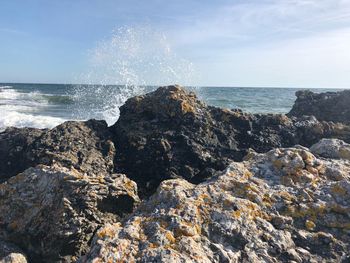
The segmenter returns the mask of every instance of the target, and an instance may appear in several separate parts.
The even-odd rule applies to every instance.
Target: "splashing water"
[[[178,83],[185,84],[190,83],[193,77],[194,71],[192,63],[184,59],[178,57],[172,50],[164,34],[149,27],[122,27],[113,31],[112,37],[99,43],[95,49],[90,52],[90,56],[91,68],[87,74],[83,74],[80,82],[87,83],[74,87],[74,96],[75,100],[78,105],[75,117],[81,119],[94,118],[105,119],[109,125],[113,124],[119,117],[119,107],[124,104],[127,99],[133,96],[142,94],[155,87]]]

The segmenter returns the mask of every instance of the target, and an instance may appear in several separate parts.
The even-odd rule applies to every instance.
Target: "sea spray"
[[[137,26],[133,27],[121,27],[113,31],[112,37],[104,40],[99,43],[96,48],[89,52],[90,62],[90,70],[82,75],[79,82],[84,84],[75,86],[73,96],[77,105],[74,118],[81,119],[93,118],[104,119],[111,125],[119,118],[119,107],[129,98],[133,96],[142,94],[155,88],[161,86],[178,83],[184,85],[191,83],[194,75],[194,69],[192,63],[176,55],[165,35],[165,34],[148,26]]]

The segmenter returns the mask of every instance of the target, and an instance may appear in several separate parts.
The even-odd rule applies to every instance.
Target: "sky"
[[[118,28],[132,28],[138,32],[146,28],[148,33],[138,34],[138,42],[146,46],[136,72],[147,72],[146,84],[161,84],[155,67],[150,71],[151,63],[144,60],[154,58],[159,46],[152,42],[159,32],[166,37],[166,47],[171,49],[172,58],[158,63],[173,70],[181,68],[186,71],[185,61],[193,67],[193,77],[180,78],[185,72],[178,73],[175,81],[185,85],[213,86],[286,87],[311,88],[350,88],[350,0],[175,0],[171,1],[159,0],[14,0],[0,0],[0,82],[63,83],[73,83],[81,80],[80,76],[91,71],[91,53],[100,53],[101,45],[111,44],[109,50],[115,47],[115,33]],[[109,56],[107,52],[103,57],[109,57],[118,60],[118,56]],[[105,67],[101,66],[96,72],[102,74]],[[129,38],[124,44],[134,40]],[[117,46],[118,52],[123,51]],[[177,61],[182,61],[173,67]]]

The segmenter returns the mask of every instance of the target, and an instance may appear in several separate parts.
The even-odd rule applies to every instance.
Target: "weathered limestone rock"
[[[196,186],[182,179],[176,179],[163,181],[154,195],[137,209],[134,214],[121,223],[107,224],[97,231],[88,254],[81,258],[79,262],[255,262],[348,262],[350,258],[350,163],[343,160],[318,159],[307,149],[303,147],[276,149],[264,154],[257,154],[251,150],[243,163],[231,163],[226,171]],[[334,176],[328,168],[335,166],[344,171],[349,171],[342,177]]]
[[[0,263],[27,263],[27,261],[26,257],[20,249],[13,245],[2,241],[0,239]]]
[[[292,109],[289,113],[289,116],[293,116],[300,117],[304,115],[312,115],[316,117],[319,121],[330,121],[335,122],[350,123],[350,90],[343,90],[345,91],[337,92],[316,93],[309,91],[299,91],[296,93],[297,99]]]
[[[313,153],[326,158],[343,159],[345,159],[350,160],[350,144],[344,142],[344,141],[336,139],[322,139],[321,141],[311,147],[310,149]]]
[[[334,137],[350,141],[350,127],[345,125],[324,122],[320,122],[313,117],[289,118],[284,115],[273,115],[249,114],[236,110],[223,109],[207,106],[196,98],[195,94],[187,92],[179,86],[170,86],[161,88],[151,93],[129,99],[121,109],[120,117],[116,124],[110,128],[117,150],[115,163],[118,171],[124,173],[137,182],[143,194],[148,194],[153,192],[162,180],[173,178],[183,178],[197,184],[214,175],[216,171],[224,170],[231,161],[241,161],[250,148],[258,152],[265,152],[277,147],[288,147],[300,144],[308,147],[325,137]]]
[[[0,186],[0,239],[13,243],[24,249],[31,262],[75,262],[78,256],[85,252],[94,233],[100,226],[106,223],[117,223],[121,217],[133,211],[135,205],[139,202],[136,183],[128,179],[125,175],[117,174],[112,175],[100,173],[93,176],[85,174],[73,168],[69,169],[56,164],[50,167],[42,165],[27,169],[22,173],[12,177]]]
[[[85,122],[66,122],[50,130],[9,128],[0,134],[0,182],[6,181],[6,179],[19,173],[30,167],[34,167],[38,164],[50,165],[58,163],[65,167],[72,167],[84,173],[91,174],[99,172],[104,173],[113,171],[113,160],[115,152],[114,145],[109,139],[109,133],[107,129],[107,124],[103,121],[90,120]]]

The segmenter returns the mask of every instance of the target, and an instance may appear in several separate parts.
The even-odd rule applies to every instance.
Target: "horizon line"
[[[222,85],[224,86],[218,85],[214,86],[214,85],[207,86],[199,85],[182,85],[175,83],[176,84],[164,85],[156,85],[152,84],[142,85],[136,85],[134,86],[153,87],[164,87],[168,86],[177,85],[184,87],[195,88],[260,88],[281,89],[326,89],[343,90],[350,89],[350,87],[346,88],[341,88],[337,87],[333,88],[329,87],[328,88],[322,87],[300,87],[293,86],[295,87],[285,86],[253,86],[255,85],[249,86],[232,86]],[[10,84],[10,85],[17,84],[43,85],[87,85],[92,86],[96,85],[101,86],[124,86],[127,84],[100,84],[94,83],[96,84],[86,83],[66,83],[34,82],[0,82],[1,85],[5,85]]]

